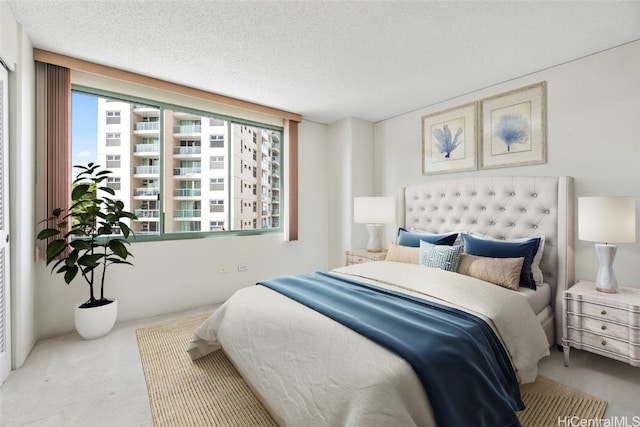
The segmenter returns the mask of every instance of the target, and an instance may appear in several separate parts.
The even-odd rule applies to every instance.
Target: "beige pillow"
[[[524,257],[514,258],[495,258],[478,256],[466,254],[461,254],[458,266],[457,272],[466,275],[480,279],[509,289],[516,290],[519,288],[519,282],[522,266],[524,261]]]
[[[420,252],[420,247],[411,247],[398,245],[394,243],[390,243],[387,254],[386,261],[391,261],[407,263],[418,264],[419,260]]]

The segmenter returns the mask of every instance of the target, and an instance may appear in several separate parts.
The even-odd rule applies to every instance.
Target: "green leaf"
[[[55,229],[44,229],[38,233],[37,238],[39,240],[45,240],[56,235],[60,234],[60,231]]]
[[[129,237],[129,236],[132,232],[128,225],[120,221],[119,220],[118,225],[125,239]]]
[[[116,239],[109,241],[109,245],[108,243],[109,248],[113,251],[113,253],[123,259],[126,259],[129,254],[129,253],[126,247],[122,242],[120,239]]]
[[[107,225],[99,227],[100,228],[96,231],[99,236],[104,235],[109,235],[113,234],[113,231],[111,227],[107,223]]]
[[[77,274],[78,273],[78,269],[77,265],[72,267],[68,268],[64,275],[64,279],[67,284],[70,284]]]
[[[91,243],[85,240],[73,240],[70,244],[71,247],[75,249],[82,250],[90,250],[92,247]]]
[[[66,241],[62,239],[57,239],[48,243],[46,250],[47,265],[54,260],[65,250],[66,246]]]
[[[77,262],[79,254],[79,251],[77,250],[73,250],[65,260],[65,265],[67,265],[69,267],[73,266]]]
[[[83,197],[89,190],[90,188],[90,184],[89,184],[82,183],[77,185],[73,188],[71,197],[74,201],[79,199]]]
[[[114,264],[124,264],[133,266],[133,264],[131,262],[122,260],[121,259],[113,258],[108,258],[109,261]]]
[[[92,268],[94,268],[99,265],[99,261],[103,258],[104,254],[86,254],[88,255],[84,255],[79,258],[77,263],[80,265]]]
[[[99,189],[103,191],[112,195],[115,195],[115,192],[112,188],[108,187],[100,187]]]

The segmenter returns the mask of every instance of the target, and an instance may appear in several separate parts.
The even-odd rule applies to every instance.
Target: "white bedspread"
[[[377,426],[400,425],[433,426],[434,422],[426,396],[418,378],[405,360],[338,323],[264,286],[250,286],[237,292],[197,329],[188,350],[194,360],[222,347],[227,354],[281,424],[289,426]],[[377,285],[397,289],[398,284],[405,292],[462,308],[486,320],[497,331],[509,354],[520,381],[524,383],[535,380],[538,360],[549,354],[547,339],[527,300],[517,293],[473,278],[417,265],[388,262],[374,262],[335,269],[336,273],[354,276],[355,280],[374,281]]]

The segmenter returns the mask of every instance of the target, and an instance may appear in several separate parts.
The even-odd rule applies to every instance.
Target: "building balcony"
[[[155,133],[159,132],[160,128],[160,122],[156,121],[157,122],[140,122],[134,123],[134,133],[139,133],[144,132],[146,133],[151,132]]]
[[[141,187],[139,188],[135,188],[133,194],[134,198],[141,199],[146,199],[144,198],[152,199],[156,200],[161,190],[157,187]]]
[[[174,178],[185,177],[192,177],[193,175],[197,175],[201,174],[201,167],[180,167],[176,168],[173,168],[173,174]]]
[[[174,147],[173,150],[173,155],[177,157],[180,156],[200,156],[202,151],[200,146],[192,146],[190,147]]]
[[[180,126],[174,126],[173,129],[173,133],[176,134],[182,135],[189,134],[200,134],[201,132],[201,125],[184,125]]]
[[[135,144],[133,152],[134,156],[143,157],[158,157],[160,153],[160,144]]]
[[[143,219],[147,220],[151,218],[159,218],[159,209],[134,209],[134,214],[138,217],[138,221]]]
[[[134,177],[149,176],[158,176],[160,173],[160,166],[151,166],[145,165],[143,166],[134,166],[133,171]]]
[[[185,198],[196,197],[200,197],[201,195],[201,189],[174,189],[173,194],[174,197]]]
[[[201,216],[201,210],[199,209],[188,209],[184,210],[174,210],[173,213],[173,218],[176,219],[185,219],[200,218]]]

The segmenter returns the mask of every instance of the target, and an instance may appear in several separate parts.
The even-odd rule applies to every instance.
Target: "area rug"
[[[192,362],[186,352],[187,346],[196,328],[209,314],[203,314],[137,330],[137,338],[155,427],[184,426],[236,426],[240,427],[265,426],[277,426],[277,424],[241,377],[223,352],[216,352]],[[596,420],[603,418],[607,403],[594,397],[539,375],[534,383],[522,386],[522,396],[527,408],[517,414],[524,427],[553,427],[566,424],[558,424],[559,420],[570,419]]]
[[[525,410],[518,412],[518,417],[524,427],[554,427],[566,425],[601,425],[595,423],[604,418],[607,402],[542,376],[538,376],[535,382],[521,386],[521,396],[526,406]]]
[[[136,333],[155,427],[228,426],[248,427],[259,426],[278,426],[270,414],[255,396],[223,352],[215,352],[192,362],[185,350],[195,330],[210,314],[204,314],[137,330]]]

